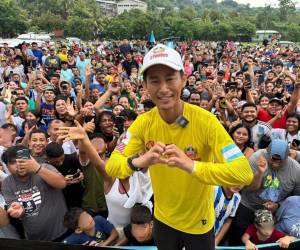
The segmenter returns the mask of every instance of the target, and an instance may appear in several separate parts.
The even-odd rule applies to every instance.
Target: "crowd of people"
[[[7,238],[51,241],[94,246],[120,246],[124,245],[147,246],[155,245],[153,213],[156,199],[148,168],[135,172],[129,178],[116,178],[111,160],[118,160],[117,154],[122,154],[130,137],[128,130],[136,119],[143,119],[145,113],[156,110],[156,104],[144,83],[146,76],[142,69],[145,56],[154,45],[148,42],[137,40],[101,41],[84,44],[66,44],[58,41],[53,47],[46,43],[39,47],[37,43],[25,44],[10,49],[7,44],[0,48],[0,149],[1,161],[0,180],[1,184],[0,203],[0,238]],[[206,114],[213,113],[249,162],[254,176],[252,182],[246,186],[231,186],[229,181],[227,185],[214,186],[214,203],[215,215],[214,232],[216,245],[245,245],[247,250],[255,250],[258,244],[277,242],[286,249],[292,241],[300,237],[300,191],[300,55],[291,47],[280,47],[275,42],[254,46],[242,46],[229,41],[217,43],[211,42],[190,41],[174,43],[174,49],[180,54],[187,80],[180,94],[182,100],[200,108]],[[183,150],[190,159],[200,161],[206,157],[197,155],[197,150],[191,145]],[[196,133],[186,140],[197,141],[205,131],[199,127]],[[140,152],[142,156],[153,147],[154,142],[148,141]],[[225,160],[231,161],[230,148],[222,152]],[[169,190],[176,191],[176,179]],[[206,226],[207,220],[199,218],[199,222]],[[156,53],[163,53],[162,47],[158,47]],[[223,161],[219,155],[214,162]],[[172,84],[173,78],[165,80]],[[162,133],[158,130],[150,133]],[[176,206],[176,200],[171,205]]]

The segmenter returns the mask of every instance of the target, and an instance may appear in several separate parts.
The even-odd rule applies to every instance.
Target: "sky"
[[[242,4],[247,4],[249,3],[251,7],[263,7],[266,5],[272,4],[270,5],[274,7],[277,6],[278,2],[277,0],[235,0],[237,3]],[[299,7],[300,7],[300,0],[296,0],[295,3],[296,1],[296,6]],[[219,3],[222,0],[218,0]]]

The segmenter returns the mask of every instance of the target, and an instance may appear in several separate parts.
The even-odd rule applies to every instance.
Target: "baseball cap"
[[[184,69],[183,63],[179,53],[173,49],[162,44],[158,44],[149,51],[145,56],[143,65],[141,73],[142,72],[143,73],[149,68],[155,65],[159,65],[159,64],[167,66],[177,71],[185,70]]]
[[[287,158],[288,154],[288,144],[286,141],[278,139],[273,139],[275,140],[272,140],[269,146],[268,151],[270,155],[271,158],[278,160],[284,160]]]
[[[280,105],[284,105],[283,104],[282,100],[276,97],[272,98],[269,102],[269,103],[276,102],[280,104]]]
[[[45,91],[54,91],[54,86],[53,86],[49,84],[47,85],[46,86],[44,90]]]
[[[274,223],[273,215],[272,215],[271,211],[264,209],[258,209],[260,210],[256,210],[254,216],[254,220],[255,224],[256,224],[260,225],[258,224],[269,223]]]
[[[185,98],[189,98],[191,93],[190,92],[189,90],[185,88],[186,89],[183,89],[182,97]]]
[[[222,70],[221,70],[219,71],[218,71],[217,75],[224,76],[225,74],[226,73]]]

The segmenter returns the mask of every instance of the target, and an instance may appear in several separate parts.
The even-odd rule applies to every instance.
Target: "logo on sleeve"
[[[224,147],[221,151],[224,158],[227,162],[233,161],[234,160],[242,156],[243,156],[243,154],[239,148],[234,144],[231,144],[231,145]]]

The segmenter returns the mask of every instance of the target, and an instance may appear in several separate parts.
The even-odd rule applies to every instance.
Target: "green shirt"
[[[101,212],[107,210],[104,192],[103,181],[103,179],[101,175],[94,166],[90,163],[82,168],[84,176],[83,185],[84,183],[85,190],[82,201],[82,208],[91,210],[95,213]]]

